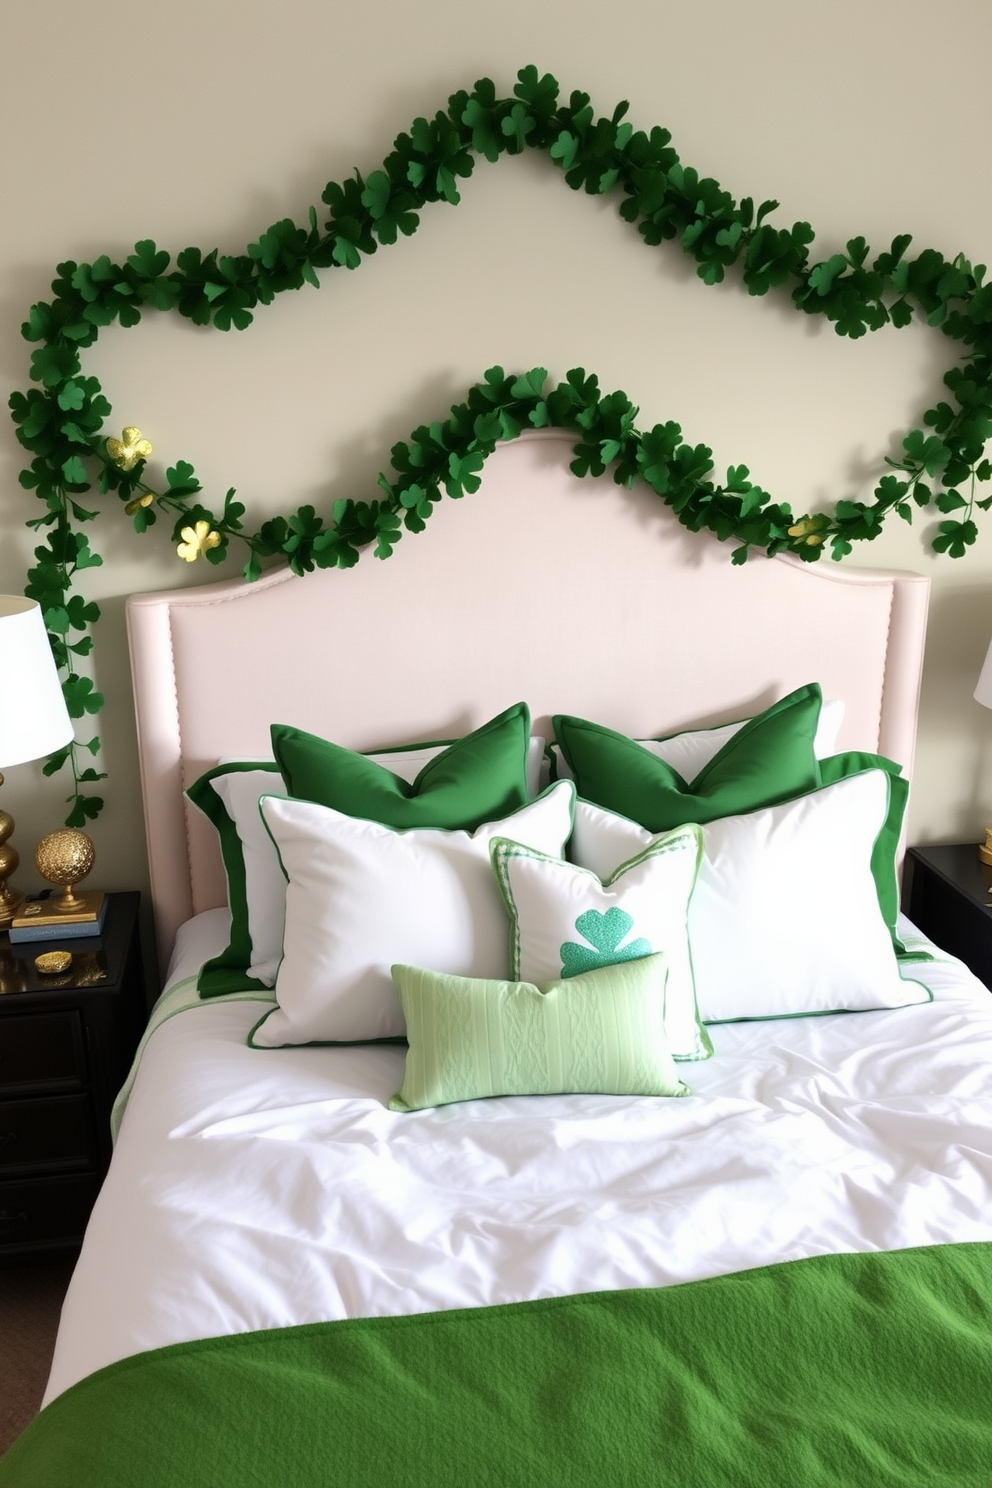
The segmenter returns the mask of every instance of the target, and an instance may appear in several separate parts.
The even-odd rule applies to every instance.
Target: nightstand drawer
[[[100,1186],[99,1175],[87,1175],[0,1183],[0,1249],[9,1254],[22,1246],[34,1248],[47,1243],[55,1246],[80,1241]]]
[[[0,1091],[7,1092],[41,1086],[79,1087],[86,1083],[86,1061],[79,1013],[73,1011],[43,1013],[0,1019]]]
[[[0,952],[0,1266],[17,1265],[32,1256],[52,1256],[77,1249],[111,1157],[110,1113],[142,1033],[146,1001],[138,928],[139,894],[132,892],[110,892],[102,935],[71,940],[72,966],[65,976],[45,977],[35,966],[35,956],[52,943],[30,941]]]
[[[12,1176],[26,1168],[56,1168],[61,1169],[95,1167],[97,1158],[87,1096],[64,1096],[0,1102],[0,1177]]]

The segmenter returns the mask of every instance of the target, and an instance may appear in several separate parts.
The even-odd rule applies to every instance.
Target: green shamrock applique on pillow
[[[579,915],[575,922],[575,929],[588,944],[582,945],[571,941],[563,943],[560,948],[563,979],[595,969],[651,954],[652,946],[642,936],[622,947],[621,943],[634,926],[633,918],[620,907],[612,907],[606,911],[589,910]]]

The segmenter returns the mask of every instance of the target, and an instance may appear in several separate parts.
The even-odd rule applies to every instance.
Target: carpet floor
[[[75,1261],[59,1260],[36,1265],[12,1267],[0,1270],[0,1451],[1,1455],[38,1411],[48,1376],[62,1304]]]

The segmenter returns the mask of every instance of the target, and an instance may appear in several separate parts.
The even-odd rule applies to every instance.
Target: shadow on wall
[[[992,589],[987,585],[969,584],[932,594],[921,696],[921,750],[916,759],[924,771],[928,754],[942,769],[949,758],[956,761],[959,774],[955,795],[956,804],[934,840],[976,840],[981,823],[992,820],[992,711],[977,703],[972,696],[992,637]]]

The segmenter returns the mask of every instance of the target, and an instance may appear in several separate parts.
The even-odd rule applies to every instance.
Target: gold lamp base
[[[986,826],[985,830],[986,834],[986,842],[978,847],[978,854],[980,861],[992,867],[992,826]]]
[[[17,869],[19,862],[19,856],[15,848],[8,841],[14,830],[14,820],[10,814],[0,808],[0,930],[7,930],[24,901],[24,895],[9,887],[7,880]],[[0,773],[0,787],[3,783],[3,775]]]
[[[0,931],[5,931],[10,929],[14,919],[24,905],[24,895],[12,890],[4,883],[0,897]]]

